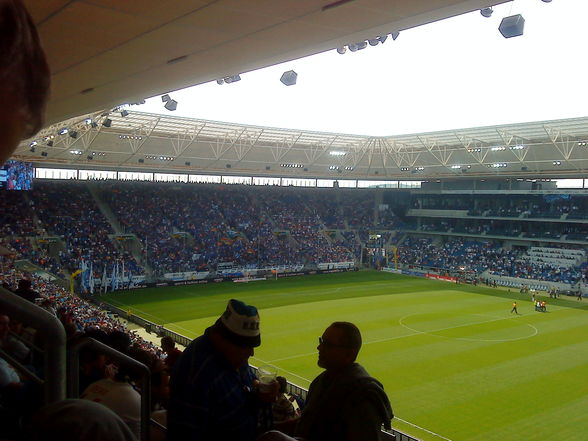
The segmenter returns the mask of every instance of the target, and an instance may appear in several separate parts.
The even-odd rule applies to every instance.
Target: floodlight
[[[170,94],[165,94],[161,96],[162,102],[167,102],[171,99],[169,95]]]
[[[64,135],[68,133],[69,129],[65,128],[63,128],[58,131],[58,135]]]
[[[288,86],[295,85],[297,80],[297,74],[294,70],[291,70],[284,72],[281,77],[280,80],[284,85]]]
[[[170,98],[170,100],[166,102],[164,106],[167,110],[171,111],[175,111],[177,107],[178,102]]]
[[[546,3],[552,2],[551,1],[551,0],[541,0]]]
[[[361,50],[366,48],[368,43],[366,42],[368,41],[363,41],[356,44],[357,48],[357,50]]]
[[[347,50],[346,47],[342,46],[344,47],[340,47],[336,49],[337,52],[342,55],[343,54],[345,54]]]
[[[515,15],[503,18],[499,27],[500,33],[506,38],[510,38],[523,35],[524,29],[524,25],[525,21],[521,14]]]
[[[350,43],[352,44],[348,44],[348,47],[351,52],[354,52],[358,50],[357,45],[358,44]]]
[[[482,16],[488,18],[492,16],[493,11],[492,7],[481,8],[480,12]]]
[[[377,46],[380,42],[380,40],[376,38],[372,38],[374,39],[368,39],[368,42],[370,46]]]
[[[396,40],[398,37],[400,32],[399,31],[395,31],[390,34],[393,40]]]
[[[389,37],[386,35],[382,35],[384,36],[379,36],[376,38],[380,41],[379,42],[383,44],[387,39]]]
[[[222,79],[217,79],[216,81],[218,85],[222,85],[224,84],[224,80]]]

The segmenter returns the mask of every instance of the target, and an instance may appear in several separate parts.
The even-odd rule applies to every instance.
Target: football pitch
[[[588,298],[580,302],[574,298],[547,299],[547,313],[535,312],[529,295],[498,289],[454,284],[372,271],[354,272],[245,283],[223,283],[137,290],[103,295],[103,300],[188,337],[197,337],[221,315],[229,298],[237,298],[258,307],[261,317],[262,343],[251,360],[253,365],[272,364],[291,382],[306,388],[321,369],[316,366],[318,337],[332,321],[352,321],[361,329],[364,344],[357,360],[384,385],[396,414],[392,426],[425,441],[543,441],[548,439],[586,441],[588,436]],[[513,300],[518,302],[519,316],[510,312]]]

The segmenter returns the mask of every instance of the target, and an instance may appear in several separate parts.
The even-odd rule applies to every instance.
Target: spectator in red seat
[[[164,336],[161,340],[161,347],[165,354],[167,355],[165,359],[165,363],[166,367],[170,372],[180,356],[182,355],[182,351],[175,347],[175,341],[169,336]]]

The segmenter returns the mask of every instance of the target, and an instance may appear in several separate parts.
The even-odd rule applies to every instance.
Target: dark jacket
[[[369,375],[361,365],[353,363],[342,371],[334,375],[326,371],[319,375],[310,385],[308,397],[297,428],[297,435],[306,438],[310,441],[375,441],[380,439],[381,425],[390,429],[390,422],[393,417],[392,408],[382,385],[379,381]]]

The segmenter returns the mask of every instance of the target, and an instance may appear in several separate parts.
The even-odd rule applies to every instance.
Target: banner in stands
[[[426,278],[431,279],[445,281],[453,283],[457,283],[457,278],[453,277],[439,275],[430,273],[426,273],[425,276]]]
[[[403,272],[402,270],[393,268],[386,267],[381,269],[383,270],[381,271],[388,272],[398,274],[402,274]]]
[[[166,273],[163,275],[164,279],[169,280],[175,281],[192,280],[200,280],[206,278],[211,273],[207,271],[205,272],[186,272],[170,273]]]
[[[425,277],[427,273],[426,272],[411,270],[402,270],[402,274],[407,275],[415,276],[420,277]]]
[[[344,269],[353,268],[355,264],[353,261],[349,261],[351,262],[341,262],[321,263],[317,264],[317,266],[319,270],[337,269]]]

